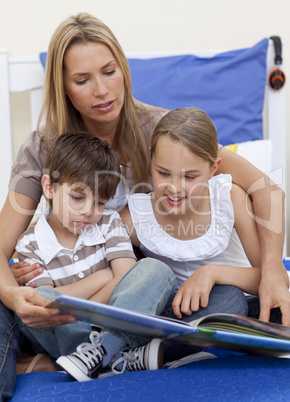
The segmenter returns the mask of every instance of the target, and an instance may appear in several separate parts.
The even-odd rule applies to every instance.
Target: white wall
[[[8,48],[11,55],[36,54],[42,51],[46,51],[50,36],[57,25],[69,15],[82,11],[90,12],[102,20],[112,29],[126,52],[135,51],[179,50],[202,49],[219,49],[230,50],[236,48],[252,46],[263,38],[273,35],[281,36],[286,45],[287,51],[284,59],[286,75],[289,80],[286,90],[286,101],[288,106],[290,95],[290,4],[289,0],[280,0],[278,4],[270,0],[244,0],[239,2],[231,0],[156,0],[111,0],[106,2],[98,0],[50,0],[46,2],[42,0],[13,0],[2,5],[2,15],[0,27],[0,48]],[[23,139],[29,134],[29,114],[27,93],[13,96],[14,143],[16,152]],[[290,132],[290,118],[287,122],[287,133]],[[290,141],[287,143],[287,156],[290,151]],[[290,192],[290,181],[286,187]],[[290,211],[290,200],[286,209]]]

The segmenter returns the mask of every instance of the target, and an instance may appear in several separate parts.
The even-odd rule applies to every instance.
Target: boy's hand
[[[15,279],[17,282],[19,286],[21,286],[39,275],[43,272],[43,270],[40,265],[36,263],[31,265],[24,261],[20,261],[22,262],[17,262],[11,265],[10,267]],[[35,282],[34,284],[33,282],[28,285],[31,287],[35,287]]]
[[[9,303],[8,307],[16,313],[23,323],[32,328],[47,327],[53,327],[59,325],[63,325],[76,322],[76,318],[72,316],[59,314],[59,311],[55,309],[48,309],[44,307],[48,302],[48,300],[42,297],[35,289],[28,287],[9,287],[11,288],[5,291],[10,293],[10,301],[11,303],[11,293],[13,296],[12,305]]]
[[[182,314],[190,315],[194,312],[199,310],[200,306],[204,308],[208,306],[209,295],[215,283],[215,279],[213,274],[214,270],[206,269],[211,267],[209,266],[203,266],[196,271],[180,286],[172,303],[173,311],[176,317],[180,319],[182,318]]]

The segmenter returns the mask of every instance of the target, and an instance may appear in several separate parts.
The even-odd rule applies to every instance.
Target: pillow
[[[264,173],[268,175],[270,174],[272,167],[272,140],[258,140],[254,141],[249,141],[242,143],[231,144],[224,147],[230,150],[245,158]]]
[[[132,87],[135,98],[146,103],[168,109],[195,106],[205,111],[211,118],[215,124],[217,129],[220,143],[224,145],[234,143],[263,139],[262,113],[264,101],[264,95],[266,80],[266,57],[268,45],[268,39],[263,39],[253,47],[221,53],[209,58],[203,58],[192,55],[184,55],[143,59],[128,59],[132,77]],[[40,57],[42,64],[45,65],[46,53],[41,53]]]
[[[195,106],[205,111],[211,118],[216,126],[220,143],[224,145],[232,143],[263,139],[263,133],[262,114],[266,81],[266,59],[268,44],[268,39],[264,39],[251,48],[232,51],[218,54],[210,58],[203,58],[191,55],[174,56],[149,59],[128,59],[132,77],[133,94],[139,100],[149,104],[169,109]]]

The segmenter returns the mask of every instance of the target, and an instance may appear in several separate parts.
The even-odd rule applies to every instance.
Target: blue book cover
[[[177,320],[136,312],[69,296],[62,295],[47,304],[47,308],[57,308],[61,313],[74,315],[79,320],[89,322],[108,330],[112,329],[152,338],[157,337],[180,343],[191,344],[196,346],[220,348],[263,355],[277,356],[290,354],[290,328],[278,324],[268,323],[246,317],[227,314],[213,314],[188,323]]]

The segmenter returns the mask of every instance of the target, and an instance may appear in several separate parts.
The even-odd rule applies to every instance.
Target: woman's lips
[[[96,105],[93,106],[93,110],[94,109],[101,112],[105,113],[110,111],[113,108],[115,101],[110,101],[108,102]]]

